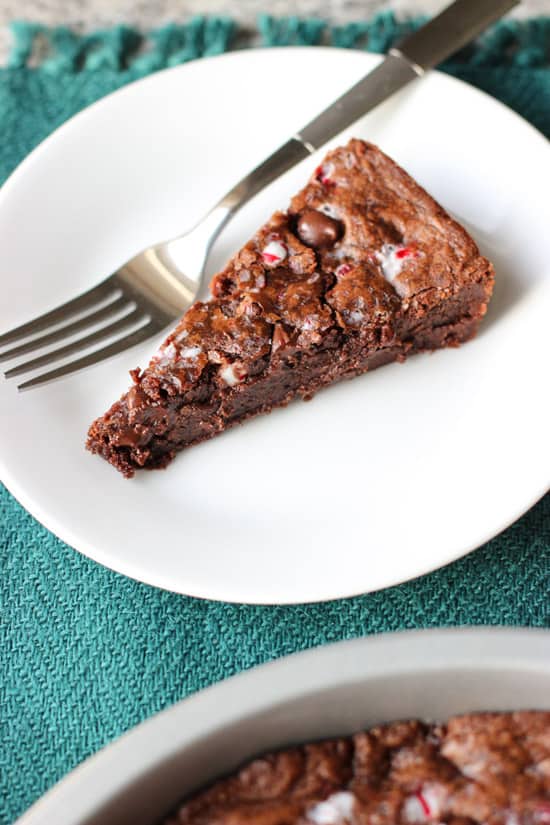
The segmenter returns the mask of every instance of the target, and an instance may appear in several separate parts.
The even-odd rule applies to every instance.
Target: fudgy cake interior
[[[302,191],[294,197],[287,212],[276,213],[211,282],[212,300],[195,303],[168,337],[144,371],[132,371],[133,387],[90,427],[87,446],[130,477],[138,467],[164,467],[180,449],[216,435],[237,422],[286,404],[296,396],[307,399],[324,386],[424,350],[458,345],[474,335],[492,292],[494,276],[492,265],[480,255],[474,240],[405,172],[375,146],[353,139],[348,145],[330,152]]]
[[[527,712],[467,715],[453,718],[443,725],[427,724],[416,721],[394,722],[350,737],[303,745],[256,759],[234,775],[220,781],[183,803],[163,825],[410,825],[415,822],[448,825],[547,825],[550,821],[550,712]]]

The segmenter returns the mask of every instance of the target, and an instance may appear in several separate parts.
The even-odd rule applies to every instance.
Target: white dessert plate
[[[233,677],[174,705],[140,725],[83,763],[50,791],[20,819],[16,825],[104,825],[148,825],[159,822],[187,794],[232,771],[246,761],[266,751],[317,739],[351,734],[375,724],[413,718],[442,722],[452,715],[481,711],[550,710],[550,632],[541,630],[510,628],[466,628],[403,632],[337,643],[287,657]]]
[[[537,131],[493,99],[447,76],[434,73],[404,91],[342,135],[334,144],[354,135],[377,142],[468,227],[497,268],[495,295],[477,339],[459,349],[419,356],[321,392],[310,404],[298,402],[181,454],[165,472],[143,472],[130,482],[84,448],[87,426],[129,386],[128,369],[144,365],[160,341],[152,340],[88,371],[21,395],[12,382],[0,381],[0,474],[9,489],[38,520],[74,548],[108,567],[139,580],[181,593],[229,601],[283,603],[323,600],[379,589],[425,573],[469,552],[513,522],[547,490],[550,473],[550,441],[548,435],[548,321],[550,309],[550,257],[548,250],[550,147]],[[17,325],[93,285],[141,248],[185,230],[242,175],[374,65],[379,58],[365,53],[321,48],[289,48],[233,53],[161,72],[108,96],[61,127],[25,160],[0,191],[0,246],[3,260],[1,330]],[[319,159],[311,158],[279,180],[238,215],[215,245],[208,269],[209,275],[303,184]]]

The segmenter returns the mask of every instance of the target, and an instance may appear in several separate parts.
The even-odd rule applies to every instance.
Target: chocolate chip
[[[314,248],[332,246],[341,236],[343,232],[343,227],[340,221],[336,220],[321,212],[313,209],[306,209],[300,216],[297,222],[297,233],[301,240],[307,245]]]
[[[142,406],[147,400],[147,395],[139,385],[135,384],[129,391],[127,395],[126,401],[128,409],[132,410],[137,407]]]
[[[144,437],[140,431],[131,427],[123,427],[114,435],[113,440],[117,447],[118,446],[137,447],[144,443]]]
[[[143,421],[149,427],[161,428],[162,430],[166,430],[168,424],[172,424],[173,417],[167,409],[162,406],[151,406],[144,412]]]

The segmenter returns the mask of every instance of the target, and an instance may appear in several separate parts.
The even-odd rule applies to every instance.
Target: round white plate
[[[542,136],[502,105],[456,80],[435,73],[401,93],[340,137],[361,136],[379,144],[468,226],[497,269],[496,292],[478,338],[460,349],[417,357],[321,392],[311,404],[295,403],[182,454],[165,472],[145,472],[128,482],[104,462],[84,451],[87,426],[128,387],[128,369],[145,364],[159,342],[151,341],[89,371],[21,395],[10,381],[0,383],[0,472],[9,489],[32,514],[67,543],[106,566],[162,588],[214,599],[266,603],[325,600],[378,589],[430,571],[473,549],[515,520],[543,494],[549,483],[548,394],[548,328],[550,284],[548,241],[550,149]],[[187,229],[234,182],[376,63],[377,56],[330,49],[284,49],[234,53],[162,72],[107,97],[60,128],[24,161],[0,192],[0,247],[2,251],[2,328],[18,324],[91,286],[144,246]],[[209,275],[304,183],[318,159],[313,157],[272,186],[240,214],[218,241],[209,264]]]
[[[234,770],[258,754],[301,742],[350,734],[379,723],[403,719],[444,720],[453,715],[479,711],[550,710],[550,633],[542,630],[511,628],[451,628],[385,634],[333,644],[293,655],[242,673],[180,702],[149,719],[80,765],[28,811],[16,825],[79,825],[84,822],[117,825],[148,825],[161,820],[185,795]]]

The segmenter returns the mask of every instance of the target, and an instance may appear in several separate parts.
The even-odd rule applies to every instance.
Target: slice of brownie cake
[[[476,713],[454,717],[444,724],[428,724],[418,721],[399,721],[374,727],[355,736],[315,742],[265,755],[243,766],[240,770],[188,798],[163,825],[424,825],[548,825],[550,818],[550,711],[523,711],[511,713]]]
[[[491,263],[481,256],[473,239],[403,170],[375,146],[353,139],[348,145],[330,152],[285,213],[276,213],[211,282],[212,300],[194,304],[155,354],[146,370],[132,370],[133,387],[89,429],[87,445],[130,478],[138,468],[164,467],[180,449],[210,438],[236,423],[300,397],[310,399],[321,387],[421,351],[458,345],[474,335],[492,292],[494,275]]]

